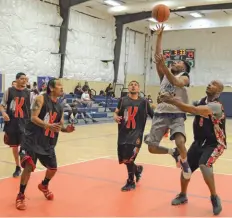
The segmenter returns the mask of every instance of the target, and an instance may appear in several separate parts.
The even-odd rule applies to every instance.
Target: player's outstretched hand
[[[152,29],[155,33],[155,34],[159,36],[160,34],[161,36],[165,27],[163,24],[158,24],[157,23],[156,28]]]
[[[159,63],[163,65],[165,65],[165,59],[163,55],[161,54],[156,54],[155,57],[155,63]]]

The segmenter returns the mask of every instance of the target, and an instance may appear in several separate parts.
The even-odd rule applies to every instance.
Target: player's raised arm
[[[162,25],[158,25],[156,26],[157,28],[158,29],[154,30],[157,36],[157,38],[155,48],[155,56],[158,55],[160,55],[162,52],[162,37],[164,26]],[[162,68],[160,64],[161,63],[155,62],[156,64],[156,69],[158,73],[160,80],[161,82],[162,80],[164,75],[162,71]]]
[[[160,68],[165,76],[166,76],[169,82],[173,85],[177,87],[181,87],[188,86],[190,82],[188,72],[189,74],[190,68],[190,67],[187,62],[179,61],[181,62],[175,63],[173,64],[172,69],[170,69],[166,66],[164,58],[162,54],[156,54],[156,56],[155,58],[157,63],[159,63]],[[175,73],[181,73],[184,72],[183,75],[182,75],[178,77],[175,76]],[[171,72],[172,71],[174,72]]]

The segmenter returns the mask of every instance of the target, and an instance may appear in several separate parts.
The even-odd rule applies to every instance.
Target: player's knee
[[[57,171],[57,168],[50,168],[46,170],[50,171],[49,172],[49,173],[54,175]]]
[[[33,166],[30,164],[29,163],[25,163],[24,171],[29,174],[32,172],[33,172]]]
[[[148,151],[151,153],[156,153],[156,152],[158,149],[158,145],[149,145],[148,147]]]
[[[213,171],[213,167],[211,166],[210,166],[203,164],[199,164],[199,167],[202,173],[208,173]]]
[[[180,133],[176,133],[175,136],[174,135],[176,145],[179,146],[185,145],[186,140],[184,135]]]

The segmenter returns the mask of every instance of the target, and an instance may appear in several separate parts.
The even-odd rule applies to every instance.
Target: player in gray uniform
[[[155,110],[155,115],[153,118],[151,130],[149,135],[146,135],[144,139],[146,144],[148,144],[148,148],[150,153],[157,154],[169,154],[173,156],[177,162],[177,166],[181,166],[183,172],[183,176],[188,180],[191,176],[191,170],[187,161],[187,150],[185,146],[186,138],[185,131],[185,127],[184,123],[186,119],[186,113],[182,111],[174,105],[167,103],[163,102],[159,102]],[[184,61],[174,62],[170,69],[166,67],[163,55],[161,55],[161,45],[162,37],[164,26],[159,26],[158,24],[156,32],[157,33],[156,52],[155,56],[156,62],[156,67],[158,74],[160,78],[161,86],[159,94],[165,93],[169,93],[176,96],[178,98],[184,103],[188,103],[188,96],[186,87],[189,86],[190,80],[189,81],[190,65]],[[175,140],[177,148],[170,149],[160,146],[160,142],[165,134],[170,129],[170,140]]]

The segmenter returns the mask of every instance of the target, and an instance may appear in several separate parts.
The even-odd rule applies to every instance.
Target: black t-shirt
[[[147,118],[147,114],[148,115],[152,118],[154,113],[150,106],[149,102],[145,99],[143,98],[139,98],[136,100],[132,99],[127,96],[120,99],[117,107],[119,111],[118,115],[123,117],[121,124],[118,125],[118,144],[128,144],[135,145],[139,147],[141,146],[145,127]]]

